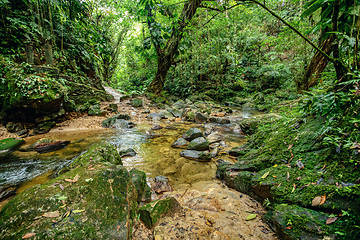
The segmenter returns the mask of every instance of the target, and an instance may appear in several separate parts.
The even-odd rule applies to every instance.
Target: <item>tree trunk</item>
[[[157,72],[155,77],[149,85],[146,91],[149,92],[154,93],[157,95],[161,94],[166,78],[167,73],[171,66],[174,60],[177,49],[182,38],[183,34],[185,28],[193,17],[197,9],[201,5],[202,0],[190,0],[184,4],[184,6],[178,22],[178,26],[173,28],[173,33],[162,50],[158,40],[152,37],[152,42],[154,45],[157,53],[158,61],[158,67]],[[149,13],[147,18],[153,20],[149,20],[148,25],[151,34],[152,33],[153,25],[154,21],[151,13],[151,8],[148,8]],[[153,34],[150,35],[153,36]]]
[[[28,64],[34,64],[34,59],[33,46],[31,44],[27,44],[25,47],[26,51],[27,61]]]
[[[46,64],[53,65],[53,59],[52,50],[52,46],[49,44],[45,44],[44,49],[45,47],[45,58]]]
[[[318,51],[316,51],[311,61],[307,67],[304,75],[300,82],[296,82],[297,90],[300,93],[304,91],[308,91],[310,87],[316,86],[318,83],[318,79],[323,71],[327,65],[328,61],[326,57],[321,53]],[[322,51],[329,55],[331,54],[332,48],[333,40],[332,36],[329,37],[323,40],[320,40],[324,37],[322,33],[318,41],[320,42],[319,46]]]

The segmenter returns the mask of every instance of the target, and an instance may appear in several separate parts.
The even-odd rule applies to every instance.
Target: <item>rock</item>
[[[185,116],[185,120],[188,121],[193,121],[191,122],[195,121],[195,112],[193,111],[188,111]]]
[[[150,112],[150,110],[146,110],[141,113],[143,114],[149,114]]]
[[[137,192],[137,202],[140,203],[144,197],[146,200],[146,192],[148,188],[146,188],[147,184],[146,179],[146,174],[143,172],[136,169],[132,169],[129,173],[130,173],[131,180],[134,185],[135,185]]]
[[[134,123],[126,120],[124,119],[130,119],[130,116],[129,116],[125,114],[118,114],[118,115],[111,117],[102,121],[102,127],[107,128],[132,128],[136,126]]]
[[[98,143],[100,144],[93,145],[88,151],[81,155],[72,162],[70,166],[74,168],[78,166],[83,166],[88,164],[91,162],[92,164],[97,163],[108,162],[112,164],[118,165],[122,165],[122,161],[120,156],[114,146],[108,143]]]
[[[16,194],[16,187],[14,186],[2,186],[4,187],[0,187],[0,201],[1,201],[10,197]]]
[[[182,138],[186,139],[184,140],[190,141],[196,138],[200,137],[204,137],[202,131],[197,128],[192,128],[188,130],[182,135]]]
[[[92,107],[91,105],[88,111],[88,115],[91,116],[102,116],[106,115],[106,111],[104,111],[100,109],[100,105],[93,105]]]
[[[199,112],[198,111],[195,115],[195,122],[206,123],[208,119],[207,116],[206,116],[203,114]]]
[[[209,120],[211,123],[225,124],[229,124],[230,122],[230,120],[226,118],[214,117],[210,117]]]
[[[246,119],[243,119],[240,123],[239,121],[239,126],[240,126],[242,131],[246,134],[254,134],[260,124],[264,124],[277,121],[278,120],[282,117],[281,116],[274,114],[266,114],[268,115],[258,116],[254,116],[250,118]]]
[[[204,151],[209,149],[209,145],[210,143],[203,137],[199,137],[194,139],[188,144],[187,150],[193,150],[200,151]]]
[[[273,226],[278,236],[283,239],[326,239],[332,240],[337,238],[333,235],[328,235],[323,229],[327,229],[326,222],[330,215],[324,213],[294,205],[280,204],[276,205],[274,209],[269,211],[265,216],[265,220],[269,222],[270,226]],[[293,228],[287,230],[288,223],[291,218],[291,224]]]
[[[177,118],[181,118],[182,116],[182,111],[178,109],[174,108],[170,108],[166,110],[171,113],[173,117]]]
[[[47,133],[56,125],[55,122],[43,122],[45,123],[41,123],[36,126],[36,127],[33,131],[34,134],[43,134]]]
[[[248,145],[246,144],[244,145],[232,148],[229,152],[229,155],[232,156],[236,157],[244,155],[246,152],[245,150]]]
[[[207,141],[211,142],[209,143],[212,144],[210,143],[221,142],[219,141],[223,140],[223,136],[218,132],[214,132],[212,133],[206,137]]]
[[[29,134],[29,130],[27,129],[23,129],[25,130],[22,130],[18,132],[16,132],[17,135],[21,137],[24,137],[28,135]]]
[[[146,134],[147,138],[151,139],[154,138],[160,137],[164,135],[163,134],[159,134],[151,131],[146,131]]]
[[[100,144],[93,147],[86,153],[80,156],[84,161],[75,161],[75,163],[84,163],[72,165],[73,169],[42,185],[36,185],[27,189],[4,206],[0,215],[0,231],[3,239],[21,239],[26,233],[35,232],[39,238],[50,239],[76,239],[85,237],[89,239],[130,239],[132,233],[131,229],[137,208],[138,193],[143,192],[142,186],[146,180],[143,174],[136,173],[136,177],[131,175],[124,166],[111,164],[113,158],[120,158],[113,146],[106,144]],[[94,158],[98,165],[89,165]],[[60,182],[64,191],[58,186]],[[65,203],[67,208],[61,208]],[[77,179],[71,183],[67,181]],[[54,217],[40,217],[45,215]],[[51,214],[57,211],[57,214]]]
[[[10,132],[12,133],[17,132],[18,132],[25,129],[25,126],[21,123],[8,122],[6,125],[6,129]]]
[[[70,141],[58,140],[44,139],[40,139],[39,141],[34,144],[33,149],[38,152],[41,153],[49,152],[64,148],[66,146],[70,143]]]
[[[180,110],[181,109],[185,108],[186,107],[186,103],[182,100],[180,100],[176,102],[172,105],[172,107]]]
[[[158,194],[165,192],[169,192],[173,191],[173,188],[170,186],[169,181],[167,177],[163,176],[160,175],[160,176],[155,177],[155,181],[152,185],[151,188]]]
[[[107,109],[108,111],[113,112],[118,112],[118,108],[117,104],[113,103],[109,104],[109,105]]]
[[[146,116],[146,118],[148,118],[150,120],[159,120],[165,118],[164,114],[153,112],[155,113],[152,113]],[[173,116],[169,113],[171,116],[171,117]]]
[[[151,130],[158,130],[163,129],[163,127],[159,125],[156,125],[152,127]]]
[[[165,127],[165,129],[174,130],[176,130],[176,127],[172,126],[173,125],[169,125]]]
[[[210,155],[212,154],[207,151],[202,152],[204,151],[187,150],[184,150],[179,154],[183,157],[193,160],[202,161],[200,162],[210,161],[212,156]]]
[[[0,140],[0,159],[4,158],[5,157],[10,154],[22,145],[25,141],[21,139],[7,138],[8,139],[4,139]]]
[[[173,197],[170,197],[163,199],[152,202],[147,204],[139,209],[140,218],[145,225],[146,227],[150,228],[154,227],[160,218],[167,216],[172,216],[176,213],[177,213],[181,210],[181,206],[179,202],[174,198]]]
[[[136,156],[136,153],[134,149],[130,148],[127,149],[119,152],[119,153],[121,157],[131,157]]]
[[[119,100],[121,103],[123,101],[131,98],[132,97],[128,95],[124,95],[120,97]]]
[[[213,159],[214,158],[219,154],[219,148],[218,147],[214,147],[212,151],[210,152]]]
[[[175,148],[186,148],[188,144],[188,141],[184,140],[186,139],[180,138],[176,140],[171,146]]]
[[[143,101],[141,99],[135,98],[136,99],[132,99],[130,104],[132,105],[130,106],[137,107],[142,107],[143,105]]]

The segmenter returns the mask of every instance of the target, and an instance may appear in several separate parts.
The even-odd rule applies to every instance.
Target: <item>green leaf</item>
[[[312,1],[307,5],[310,5],[301,15],[302,18],[306,17],[312,14],[320,8],[326,3],[331,2],[327,0],[314,0],[316,1]]]
[[[269,175],[270,171],[266,172],[261,178],[263,179],[267,177]]]
[[[250,214],[246,217],[246,221],[252,220],[256,218],[257,215],[255,214]]]

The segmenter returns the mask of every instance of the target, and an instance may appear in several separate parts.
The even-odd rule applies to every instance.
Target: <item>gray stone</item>
[[[210,143],[203,137],[199,137],[197,138],[192,140],[189,144],[187,148],[187,150],[193,150],[200,151],[204,151],[209,149],[209,145]]]
[[[223,140],[223,136],[218,132],[215,132],[211,133],[211,134],[207,136],[207,141],[209,141],[211,143],[219,142],[219,141]]]
[[[207,162],[210,161],[212,156],[210,152],[208,151],[203,151],[187,150],[183,150],[180,154],[181,156],[189,159],[203,162]]]
[[[169,179],[166,177],[161,175],[156,177],[155,176],[155,180],[151,187],[156,193],[170,192],[174,190],[173,189],[170,185],[169,183]]]
[[[134,149],[130,148],[128,148],[128,149],[120,151],[119,153],[121,157],[131,157],[136,156],[136,153]]]
[[[180,100],[178,101],[172,105],[172,107],[178,109],[182,109],[186,107],[186,103],[182,100]]]
[[[203,114],[199,112],[198,111],[195,115],[195,122],[199,122],[203,123],[207,122],[207,118],[208,120],[207,116],[206,116]]]
[[[173,118],[173,116],[170,112],[166,110],[163,110],[158,113],[162,116],[160,117],[164,119],[169,119]]]
[[[147,119],[152,120],[156,120],[164,118],[164,115],[163,114],[154,112],[155,113],[152,113],[146,116]]]
[[[135,107],[139,107],[143,106],[143,101],[141,99],[135,98],[136,99],[132,99],[131,102],[131,106]]]
[[[209,117],[209,121],[212,123],[225,124],[229,124],[230,122],[230,120],[226,118],[215,117],[211,117],[210,119]]]
[[[202,131],[197,128],[192,128],[188,130],[182,135],[182,139],[183,138],[188,141],[191,141],[196,138],[200,137],[204,137]]]
[[[181,138],[180,138],[176,140],[171,146],[175,148],[186,148],[188,144],[188,143],[185,139]]]

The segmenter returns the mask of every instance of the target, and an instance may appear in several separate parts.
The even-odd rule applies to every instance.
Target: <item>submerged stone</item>
[[[136,153],[134,149],[130,148],[128,148],[128,149],[120,151],[119,153],[121,157],[131,157],[136,156]]]
[[[180,138],[176,140],[171,146],[175,148],[186,148],[189,143],[184,138]]]
[[[230,120],[226,118],[216,117],[213,117],[209,118],[209,121],[212,123],[225,124],[229,124],[230,122]]]
[[[151,188],[157,193],[169,192],[173,191],[173,189],[169,183],[169,179],[167,177],[163,176],[157,176],[156,178],[155,176],[155,181],[152,185]]]
[[[209,141],[210,143],[221,142],[219,141],[223,140],[223,136],[218,132],[214,132],[212,133],[206,137],[207,141]]]

